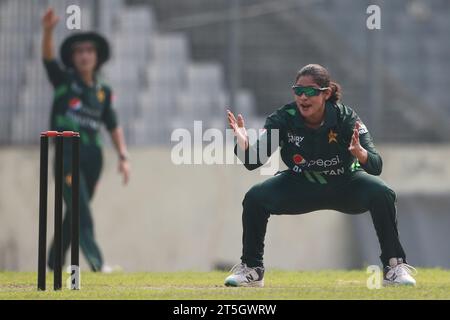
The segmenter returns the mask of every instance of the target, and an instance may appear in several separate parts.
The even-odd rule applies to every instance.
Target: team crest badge
[[[105,93],[103,89],[101,89],[97,91],[97,98],[100,103],[103,103],[105,99]]]
[[[338,134],[336,133],[332,130],[331,129],[328,135],[328,143],[335,142],[337,143],[337,139],[336,138]]]

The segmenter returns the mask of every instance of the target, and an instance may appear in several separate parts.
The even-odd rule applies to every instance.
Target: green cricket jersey
[[[76,73],[71,70],[65,70],[60,67],[56,60],[52,60],[48,61],[44,60],[44,65],[49,79],[55,89],[54,94],[51,116],[51,129],[60,131],[67,130],[80,132],[81,146],[101,146],[99,130],[104,123],[109,132],[118,126],[116,114],[112,106],[112,91],[110,87],[101,82],[96,79],[94,87],[89,87],[83,82]]]
[[[291,170],[300,174],[304,174],[307,179],[313,182],[324,184],[336,177],[341,177],[356,170],[364,170],[371,175],[379,175],[382,170],[382,160],[373,143],[370,135],[366,127],[359,118],[355,111],[341,103],[326,103],[325,117],[323,125],[317,129],[313,129],[306,126],[295,102],[293,102],[278,109],[267,118],[264,127],[264,131],[256,142],[250,145],[245,154],[235,148],[235,152],[244,164],[247,169],[252,170],[257,168],[264,164],[259,153],[261,149],[261,145],[267,143],[267,155],[270,156],[279,146],[271,146],[272,129],[278,129],[280,153],[283,161]],[[356,121],[361,125],[359,130],[361,146],[368,151],[368,162],[363,166],[348,150]],[[252,164],[251,159],[256,159]]]

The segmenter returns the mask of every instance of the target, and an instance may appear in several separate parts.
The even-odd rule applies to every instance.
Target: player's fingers
[[[234,117],[231,113],[228,113],[227,116],[228,121],[230,124],[231,126],[231,124],[236,122],[235,118]]]
[[[237,121],[233,113],[229,110],[228,111],[228,116],[236,122],[237,122]]]
[[[359,132],[356,128],[355,130],[355,140],[358,144],[359,142]]]
[[[127,185],[129,181],[129,171],[125,171],[123,176],[124,176],[123,182],[125,186],[126,185]]]
[[[46,22],[44,21],[48,20],[48,18],[50,14],[50,12],[48,8],[44,13],[42,17],[42,22]]]
[[[240,113],[238,116],[238,127],[242,128],[245,127],[245,122],[243,117]]]
[[[129,169],[125,164],[121,164],[120,166],[119,164],[119,170],[123,177],[123,183],[125,186],[128,182],[129,178]]]
[[[231,128],[235,131],[236,131],[237,123],[234,121],[230,119],[229,120],[229,124],[230,128]]]
[[[233,130],[236,134],[237,128],[237,123],[232,120],[229,119],[229,125],[232,130],[233,128]]]
[[[54,19],[56,16],[54,9],[51,7],[47,9],[46,13],[46,17],[49,19]]]
[[[356,144],[356,141],[355,134],[353,134],[351,140],[351,144],[352,146]]]

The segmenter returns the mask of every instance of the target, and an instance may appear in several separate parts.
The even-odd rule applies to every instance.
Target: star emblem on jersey
[[[337,139],[336,138],[338,134],[336,133],[332,130],[331,129],[328,135],[328,143],[335,142],[337,143]]]
[[[101,89],[97,91],[97,98],[100,103],[103,103],[105,99],[105,93],[103,89]]]

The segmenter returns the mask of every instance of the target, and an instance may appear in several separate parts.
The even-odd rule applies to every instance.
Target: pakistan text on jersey
[[[82,105],[80,109],[77,109],[77,113],[84,115],[86,115],[92,117],[99,118],[101,117],[101,113],[102,111],[97,109],[87,108]]]
[[[317,171],[318,173],[329,176],[336,175],[343,175],[345,172],[345,168],[343,167],[342,167],[332,170]],[[303,171],[301,167],[297,165],[295,165],[292,169],[294,172],[299,173]]]
[[[66,116],[73,120],[75,122],[79,124],[83,127],[92,129],[93,130],[97,130],[101,127],[101,122],[90,118],[85,117],[79,114],[70,111],[66,111]]]

